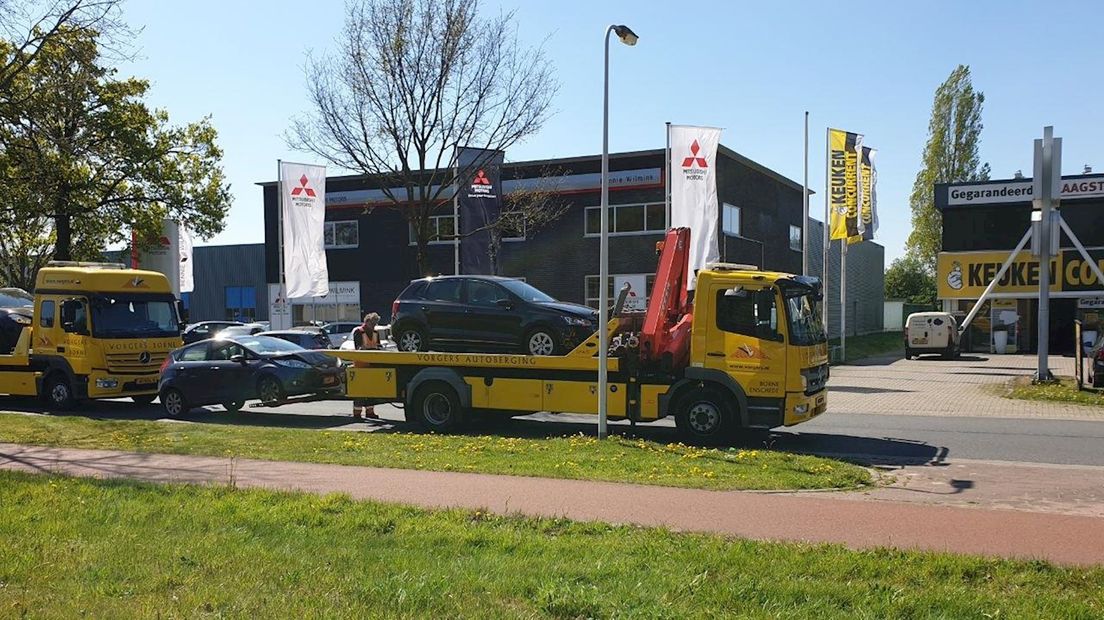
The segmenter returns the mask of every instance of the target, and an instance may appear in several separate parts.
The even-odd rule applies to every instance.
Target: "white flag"
[[[693,274],[708,264],[719,260],[718,228],[719,213],[716,182],[716,154],[722,129],[690,126],[671,125],[669,132],[670,152],[671,224],[673,228],[687,227],[691,229],[689,256],[690,275],[687,285],[688,290],[694,288],[696,280]]]
[[[326,296],[329,291],[328,272],[324,244],[325,194],[326,175],[324,166],[280,162],[281,212],[282,216],[284,273],[287,298]]]
[[[193,262],[193,241],[189,230],[181,224],[178,228],[179,279],[179,293],[192,292],[194,289]]]

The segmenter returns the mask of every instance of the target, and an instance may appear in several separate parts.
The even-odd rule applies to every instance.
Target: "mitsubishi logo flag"
[[[669,131],[670,157],[671,228],[687,227],[691,229],[689,256],[690,277],[687,284],[688,289],[693,289],[696,280],[691,274],[720,259],[718,238],[719,213],[716,182],[716,155],[722,129],[671,124]]]
[[[192,266],[192,238],[185,226],[167,218],[162,223],[161,233],[147,248],[139,252],[136,233],[132,232],[131,267],[160,272],[165,275],[174,294],[178,295],[185,292],[191,292],[194,288]]]
[[[281,161],[279,167],[279,183],[283,249],[284,279],[286,286],[285,298],[317,297],[327,295],[329,291],[328,271],[324,245],[325,193],[326,174],[324,166],[301,164]]]
[[[857,238],[856,242],[862,240],[859,217],[861,188],[859,162],[862,151],[863,135],[829,128],[829,148],[828,166],[830,217],[830,240]]]
[[[491,256],[492,232],[489,227],[493,226],[499,218],[501,210],[501,169],[504,159],[503,151],[462,147],[457,150],[457,201],[459,217],[459,232],[461,236],[459,241],[460,273],[476,275],[495,275],[495,262]]]

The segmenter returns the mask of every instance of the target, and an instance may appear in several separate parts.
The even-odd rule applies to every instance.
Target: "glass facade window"
[[[354,220],[352,221],[328,221],[324,223],[324,244],[326,249],[344,249],[355,248],[359,246],[359,231],[358,222]]]
[[[741,236],[741,209],[734,205],[724,203],[722,207],[722,229],[725,234],[735,236]]]
[[[225,319],[230,320],[249,322],[256,320],[256,294],[255,287],[249,286],[233,286],[225,288]]]
[[[789,245],[791,250],[802,252],[802,228],[794,225],[789,225]]]
[[[609,205],[609,233],[614,234],[641,234],[663,232],[667,229],[666,214],[666,206],[662,203],[643,204]],[[601,206],[593,206],[585,208],[585,235],[598,235],[600,231]]]
[[[451,213],[447,214],[429,216],[427,226],[430,244],[444,244],[455,243],[454,239],[449,238],[455,235],[456,227],[456,216]],[[409,232],[409,245],[416,245],[417,237],[412,223],[408,226]]]

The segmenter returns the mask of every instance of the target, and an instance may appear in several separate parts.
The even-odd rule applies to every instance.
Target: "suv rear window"
[[[413,281],[399,296],[398,299],[421,299],[426,288],[427,282],[424,280]]]

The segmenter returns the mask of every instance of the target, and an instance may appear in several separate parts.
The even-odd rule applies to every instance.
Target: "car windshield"
[[[172,299],[121,295],[119,296],[99,296],[91,299],[93,336],[101,338],[134,338],[179,336],[179,320],[177,316],[175,303]]]
[[[533,302],[553,302],[557,300],[536,288],[520,280],[503,280],[499,282],[512,293],[517,296],[526,301]]]
[[[812,291],[805,288],[796,288],[783,291],[784,295],[791,339],[793,345],[810,345],[822,343],[827,340],[823,325],[821,311],[821,303]]]
[[[260,354],[273,354],[294,353],[307,350],[298,345],[279,338],[268,336],[250,336],[234,338],[234,341],[254,352]]]
[[[21,289],[8,288],[6,289],[0,289],[0,307],[5,308],[11,308],[32,307],[34,301],[32,296]]]

